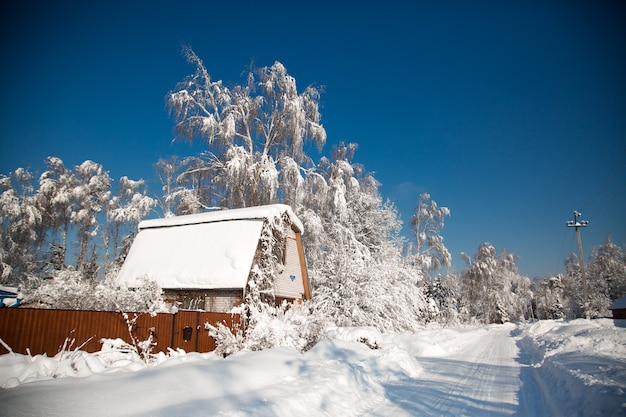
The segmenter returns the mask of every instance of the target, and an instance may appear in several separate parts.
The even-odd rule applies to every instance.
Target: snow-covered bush
[[[341,340],[343,341],[363,343],[371,349],[379,349],[382,347],[384,338],[380,332],[375,327],[338,327],[330,326],[324,330],[323,337],[327,339]]]
[[[276,307],[263,305],[261,309],[252,312],[248,329],[246,333],[245,344],[246,348],[254,351],[279,346],[291,347],[301,352],[308,350],[316,343],[319,338],[322,325],[317,316],[312,315],[307,302],[303,304],[290,304],[284,303]]]
[[[227,326],[222,323],[218,323],[214,326],[207,322],[205,325],[205,329],[209,331],[209,335],[215,339],[215,354],[225,357],[242,350],[245,348],[244,333],[238,325],[233,329]]]
[[[293,348],[301,352],[307,351],[318,341],[324,324],[319,320],[319,316],[313,315],[308,302],[304,300],[303,304],[289,304],[284,302],[279,306],[274,307],[266,304],[261,304],[256,308],[248,309],[249,316],[245,332],[239,327],[232,329],[219,322],[216,327],[206,322],[205,327],[216,341],[215,353],[225,357],[244,349],[254,351],[272,348],[280,346]],[[240,312],[247,309],[239,307],[232,312]]]

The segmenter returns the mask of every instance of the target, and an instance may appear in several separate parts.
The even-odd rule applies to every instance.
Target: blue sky
[[[102,164],[112,177],[144,178],[152,182],[153,164],[162,156],[191,154],[190,145],[172,142],[172,122],[164,108],[164,95],[193,70],[181,55],[181,42],[190,45],[203,60],[213,78],[237,84],[252,62],[259,68],[280,61],[297,81],[300,90],[311,84],[324,87],[321,112],[328,137],[325,153],[338,141],[359,143],[355,160],[376,173],[383,195],[396,203],[406,223],[420,193],[429,192],[434,200],[452,211],[442,232],[457,269],[462,269],[461,252],[473,255],[482,241],[517,254],[520,272],[531,277],[560,272],[564,258],[576,249],[574,231],[564,226],[576,209],[591,223],[581,232],[586,256],[609,235],[621,246],[626,242],[626,40],[626,8],[620,1],[556,1],[400,2],[363,2],[348,6],[338,2],[222,2],[187,0],[176,2],[72,2],[32,4],[10,0],[0,7],[3,64],[0,68],[2,87],[0,125],[0,173],[7,174],[19,166],[41,171],[46,156],[59,156],[69,167],[90,159]]]

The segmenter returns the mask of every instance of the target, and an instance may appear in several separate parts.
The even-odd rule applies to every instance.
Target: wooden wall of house
[[[616,319],[626,319],[626,309],[613,309],[612,312],[613,318]]]
[[[131,344],[135,341],[146,341],[152,332],[156,344],[152,352],[167,352],[168,348],[200,352],[207,352],[215,350],[215,342],[204,327],[205,322],[215,325],[219,322],[223,322],[232,328],[239,320],[239,316],[230,314],[199,311],[180,311],[175,314],[160,313],[153,316],[146,313],[127,313],[128,320],[120,312],[111,312],[14,308],[0,308],[0,338],[16,353],[29,354],[46,354],[51,357],[63,350],[69,351],[77,349],[89,352],[101,351],[101,338],[112,339],[119,338]],[[8,353],[7,349],[0,343],[0,354]]]

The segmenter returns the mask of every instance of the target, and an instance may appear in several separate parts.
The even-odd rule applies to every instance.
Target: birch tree
[[[117,195],[112,197],[106,204],[106,232],[104,235],[104,244],[107,254],[107,268],[116,265],[120,268],[128,246],[123,243],[132,239],[140,221],[149,214],[156,205],[156,200],[146,195],[145,184],[144,180],[132,180],[123,175],[117,183]]]
[[[305,143],[311,143],[321,149],[326,140],[326,132],[321,123],[319,108],[320,91],[313,87],[308,87],[299,94],[295,78],[289,75],[282,63],[276,62],[271,66],[249,71],[245,84],[227,88],[223,83],[212,79],[202,61],[190,48],[183,48],[188,62],[195,66],[196,72],[180,83],[167,97],[168,108],[175,121],[175,131],[177,138],[191,142],[200,141],[206,144],[211,157],[206,160],[204,170],[212,172],[212,189],[206,196],[209,201],[201,201],[208,206],[242,207],[277,202],[279,198],[295,200],[293,181],[300,181],[295,166],[312,162],[304,150]],[[278,167],[285,167],[283,176]]]
[[[71,222],[76,225],[78,237],[78,254],[76,264],[77,271],[86,271],[88,264],[88,258],[87,260],[89,245],[92,240],[98,233],[101,226],[97,215],[103,210],[110,196],[111,179],[107,173],[100,164],[87,160],[75,168],[75,173],[77,180],[77,185],[73,190],[73,196],[76,201],[76,206],[71,215]],[[92,256],[96,252],[92,251]]]
[[[38,195],[40,205],[43,209],[45,222],[48,227],[45,234],[49,242],[49,257],[48,266],[55,270],[62,270],[66,264],[66,256],[68,244],[68,236],[74,204],[73,190],[77,185],[77,180],[73,172],[66,168],[62,160],[56,157],[48,157],[45,162],[47,169],[40,175]]]
[[[196,67],[196,72],[178,85],[175,91],[171,92],[168,97],[168,106],[177,123],[175,129],[179,137],[191,141],[198,139],[225,152],[234,146],[242,146],[249,155],[258,153],[278,159],[283,156],[290,156],[300,163],[307,158],[303,148],[306,141],[311,141],[320,147],[324,145],[327,133],[320,123],[319,103],[320,93],[315,87],[308,87],[302,93],[298,93],[295,78],[287,74],[286,68],[277,61],[270,67],[265,67],[248,73],[246,85],[237,85],[231,89],[225,87],[221,81],[213,81],[202,61],[189,47],[184,47],[184,53],[189,63]]]
[[[36,258],[34,248],[38,237],[37,232],[42,220],[42,215],[33,192],[33,180],[34,176],[30,171],[19,168],[12,173],[11,177],[5,176],[0,177],[0,185],[2,192],[0,196],[0,214],[1,238],[0,251],[1,281],[6,284],[15,284],[37,271]]]
[[[378,190],[379,182],[360,165],[352,162],[357,146],[353,144],[339,143],[334,150],[332,159],[323,159],[315,172],[308,171],[303,179],[306,192],[306,208],[300,216],[305,225],[307,257],[314,294],[314,306],[320,315],[339,325],[352,326],[374,326],[383,331],[399,331],[416,329],[425,317],[426,305],[424,295],[419,285],[422,277],[420,271],[406,264],[402,256],[403,242],[399,235],[401,224],[397,211],[391,203],[383,202]]]
[[[415,261],[418,267],[425,271],[430,271],[451,266],[451,255],[445,246],[441,234],[441,230],[444,226],[445,217],[450,216],[450,210],[446,207],[440,207],[431,197],[429,193],[424,193],[419,196],[417,205],[414,209],[414,213],[411,218],[410,223],[415,245],[414,252]]]

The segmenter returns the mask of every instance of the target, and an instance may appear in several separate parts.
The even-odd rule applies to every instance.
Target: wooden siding
[[[614,309],[610,311],[612,311],[612,315],[614,319],[626,319],[626,309]]]
[[[166,352],[168,348],[200,352],[208,352],[215,349],[215,341],[203,327],[206,322],[213,324],[223,322],[231,327],[240,320],[237,315],[199,311],[180,311],[176,314],[162,313],[152,316],[146,313],[128,313],[128,321],[119,312],[103,312],[93,311],[8,308],[0,308],[0,337],[15,353],[45,354],[53,356],[62,350],[73,350],[77,348],[89,352],[101,351],[101,339],[106,338],[110,339],[119,338],[132,344],[128,323],[132,323],[132,335],[138,341],[145,341],[152,333],[156,343],[153,353]],[[8,353],[4,346],[0,346],[0,354]]]
[[[275,285],[275,293],[277,297],[288,299],[302,299],[305,293],[303,281],[301,260],[299,256],[298,246],[298,242],[296,238],[296,232],[291,228],[285,242],[285,250],[283,262],[284,269],[276,276]]]

